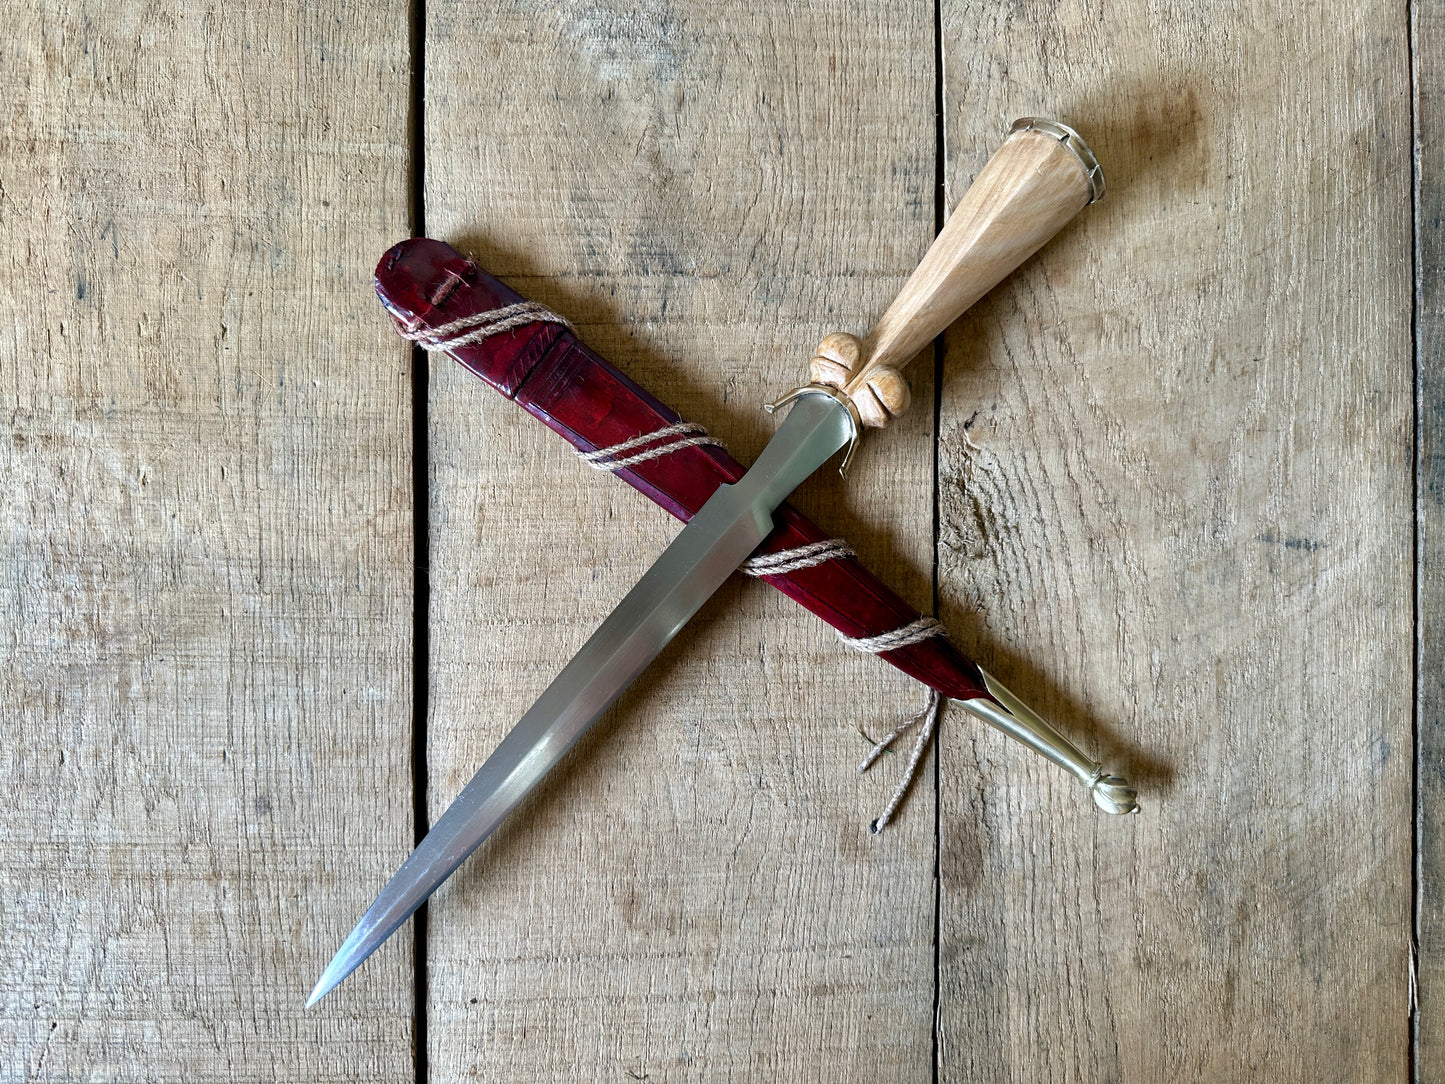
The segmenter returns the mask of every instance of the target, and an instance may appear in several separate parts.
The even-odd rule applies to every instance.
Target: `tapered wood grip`
[[[898,371],[959,316],[1058,232],[1074,215],[1103,194],[1103,175],[1092,153],[1072,129],[1053,121],[1029,119],[1016,122],[1005,140],[958,203],[945,226],[896,299],[863,341],[847,335],[831,335],[823,341],[809,371],[813,380],[842,390],[854,401],[864,425],[881,426],[908,406],[908,386]]]

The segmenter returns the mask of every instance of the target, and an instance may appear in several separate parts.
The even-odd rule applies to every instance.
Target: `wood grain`
[[[1076,123],[1103,163],[1111,193],[950,335],[939,427],[942,615],[986,668],[1138,783],[1145,813],[1126,822],[1090,813],[1070,780],[992,734],[945,726],[941,754],[941,1080],[1401,1080],[1407,1072],[1409,1010],[1411,579],[1409,76],[1404,8],[1379,3],[1289,13],[1264,4],[1060,7],[1016,19],[997,5],[945,2],[947,178],[956,193],[978,167],[993,132],[1020,113],[1048,113]]]
[[[874,380],[874,374],[906,365],[970,307],[1048,241],[1096,196],[1091,180],[1097,163],[1085,163],[1082,151],[1041,126],[1009,131],[959,198],[933,245],[865,340],[862,367],[851,376],[843,391],[853,397]]]
[[[432,901],[428,1017],[431,1079],[913,1080],[928,1076],[931,1053],[933,808],[925,787],[885,836],[867,835],[900,759],[859,780],[860,726],[878,729],[921,702],[916,688],[876,660],[846,653],[822,624],[760,584],[732,581],[576,753]],[[901,285],[932,236],[932,14],[921,4],[868,12],[844,3],[780,7],[682,2],[427,5],[427,230],[475,252],[484,267],[575,321],[584,340],[750,461],[772,429],[760,405],[803,379],[812,346],[829,330],[863,331]],[[677,529],[628,488],[583,466],[544,430],[446,362],[433,362],[431,807],[435,815]],[[847,490],[828,478],[799,495],[913,603],[929,605],[932,389],[922,380],[918,408],[859,458]]]
[[[215,5],[179,9],[82,3],[8,8],[0,88],[0,397],[7,422],[0,444],[0,617],[6,630],[0,696],[6,738],[0,745],[0,1080],[399,1080],[412,1071],[410,947],[390,948],[336,1000],[309,1014],[301,1008],[314,977],[410,837],[410,443],[406,357],[376,312],[367,281],[377,253],[405,227],[405,4],[261,9]]]
[[[1416,229],[1415,274],[1417,326],[1417,583],[1418,587],[1417,724],[1417,923],[1416,1076],[1421,1082],[1445,1080],[1445,838],[1445,637],[1445,377],[1438,360],[1445,356],[1445,246],[1439,225],[1445,218],[1445,70],[1445,12],[1429,5],[1414,5],[1412,42],[1415,56]]]
[[[941,795],[921,786],[888,833],[867,836],[902,757],[855,777],[865,739],[917,702],[916,687],[876,660],[843,653],[823,625],[757,582],[730,583],[571,761],[433,902],[426,987],[428,1079],[917,1080],[938,1068],[940,1080],[1393,1080],[1416,1079],[1445,1075],[1441,597],[1441,465],[1440,15],[1415,4],[1419,460],[1411,456],[1410,87],[1406,9],[1387,6],[994,5],[944,2],[946,180],[956,198],[1017,115],[1072,120],[1102,159],[1111,191],[949,335],[938,453],[942,615],[966,648],[1085,747],[1140,784],[1146,811],[1126,822],[1096,814],[1071,778],[954,712],[942,723]],[[934,218],[934,12],[931,3],[761,5],[655,0],[426,2],[425,160],[407,161],[407,6],[165,7],[68,2],[8,9],[0,81],[0,402],[0,613],[7,635],[0,672],[0,1080],[404,1080],[414,1077],[415,995],[410,938],[399,936],[311,1014],[300,1006],[318,970],[412,843],[409,362],[368,291],[376,256],[406,233],[409,169],[424,165],[426,224],[576,323],[588,342],[751,460],[772,429],[758,405],[797,382],[825,332],[866,332],[928,247]],[[435,813],[676,530],[673,521],[446,362],[432,362],[430,807]],[[933,391],[927,365],[913,367],[914,410],[864,444],[847,484],[819,477],[798,503],[925,610],[932,600]],[[1417,1002],[1411,1003],[1411,552],[1419,551]]]

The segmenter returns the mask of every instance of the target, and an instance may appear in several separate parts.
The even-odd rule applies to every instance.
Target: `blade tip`
[[[332,986],[328,985],[324,975],[314,987],[305,1004],[305,1009],[310,1009],[329,992]]]
[[[318,1002],[339,985],[349,973],[349,970],[342,970],[337,967],[337,960],[333,959],[323,972],[309,996],[305,1004],[305,1008],[310,1009]]]

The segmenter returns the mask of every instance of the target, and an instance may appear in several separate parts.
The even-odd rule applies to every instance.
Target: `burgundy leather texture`
[[[679,422],[678,415],[596,354],[563,325],[537,321],[470,344],[446,349],[454,359],[555,431],[581,452],[596,451]],[[393,247],[381,259],[374,279],[380,300],[404,331],[415,332],[525,300],[444,242],[415,237]],[[851,556],[763,579],[851,638],[878,636],[917,621],[922,616]],[[689,519],[721,484],[738,481],[746,469],[719,447],[703,445],[683,448],[612,472],[683,521]],[[979,668],[941,635],[881,654],[888,662],[952,699],[988,698]],[[774,553],[833,538],[786,503],[774,513],[775,528],[756,553]]]

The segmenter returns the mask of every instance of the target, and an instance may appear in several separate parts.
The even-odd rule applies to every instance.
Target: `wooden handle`
[[[853,400],[865,425],[879,427],[908,407],[909,388],[898,370],[980,298],[1056,234],[1077,212],[1103,195],[1103,176],[1096,160],[1077,133],[1057,122],[1032,118],[1016,122],[1004,142],[960,200],[943,229],[898,296],[865,339],[836,333],[824,339],[809,369],[813,381],[840,389]]]

